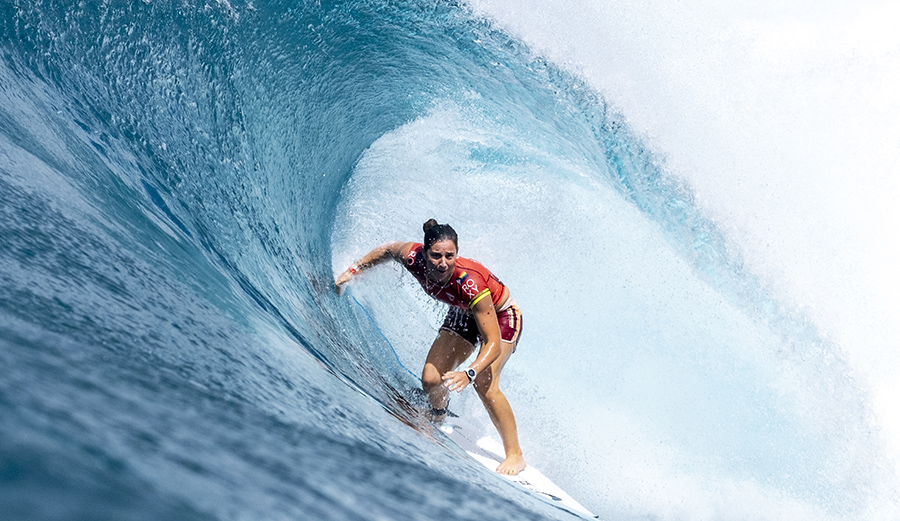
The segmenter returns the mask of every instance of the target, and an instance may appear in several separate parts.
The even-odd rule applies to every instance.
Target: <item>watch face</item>
[[[470,368],[465,371],[465,372],[470,381],[474,380],[476,376],[476,373],[474,369]]]

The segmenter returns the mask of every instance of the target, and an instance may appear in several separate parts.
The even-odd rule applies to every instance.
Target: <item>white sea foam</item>
[[[763,323],[737,309],[699,278],[692,266],[673,250],[656,223],[621,198],[589,163],[574,155],[557,155],[534,143],[548,143],[561,137],[537,135],[527,120],[513,126],[496,124],[478,99],[437,103],[430,114],[383,136],[364,154],[344,192],[334,236],[335,267],[342,267],[374,245],[392,239],[415,240],[421,233],[420,223],[431,216],[454,224],[461,233],[461,254],[484,262],[510,285],[525,313],[526,332],[504,378],[519,417],[521,438],[530,460],[589,507],[615,517],[654,515],[664,519],[746,519],[752,510],[766,519],[840,519],[882,507],[869,505],[883,476],[872,465],[877,452],[853,415],[859,414],[860,396],[846,371],[814,361],[783,359],[784,342]],[[439,311],[398,296],[421,294],[410,279],[400,289],[373,276],[361,286],[379,285],[377,296],[366,303],[405,364],[419,368],[434,331],[420,331],[426,323],[436,327]],[[472,396],[455,398],[455,408],[475,417],[484,414]],[[426,309],[424,320],[415,309]]]
[[[655,151],[666,156],[669,172],[690,182],[699,202],[741,250],[751,270],[763,278],[777,296],[808,313],[822,333],[837,342],[857,371],[861,386],[870,388],[878,425],[884,430],[889,458],[897,462],[900,451],[900,243],[900,206],[900,77],[900,5],[891,1],[761,2],[662,1],[619,3],[560,0],[471,0],[474,9],[561,66],[581,75],[619,108]]]

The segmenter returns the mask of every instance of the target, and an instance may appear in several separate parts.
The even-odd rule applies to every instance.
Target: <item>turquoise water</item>
[[[442,312],[391,266],[372,270],[340,298],[332,291],[333,274],[380,241],[419,239],[422,222],[434,216],[460,232],[462,254],[483,261],[507,283],[525,313],[527,329],[504,378],[527,458],[590,509],[608,519],[861,519],[896,499],[870,416],[868,399],[838,349],[821,337],[801,313],[782,307],[743,267],[712,221],[697,210],[689,190],[663,172],[653,152],[599,94],[453,2],[218,2],[204,5],[156,1],[137,3],[3,3],[0,37],[0,347],[4,377],[0,378],[0,507],[12,519],[536,519],[569,517],[467,461],[421,418],[417,372]],[[452,408],[485,424],[484,414],[471,395],[460,395]]]

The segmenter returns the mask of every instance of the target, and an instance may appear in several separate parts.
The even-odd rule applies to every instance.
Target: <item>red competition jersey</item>
[[[424,247],[423,243],[415,243],[405,258],[403,264],[408,271],[417,279],[425,291],[431,296],[439,300],[462,309],[472,309],[475,304],[486,296],[490,295],[494,306],[499,305],[505,287],[502,282],[480,263],[470,259],[457,257],[453,275],[447,284],[443,286],[427,279],[425,262]]]

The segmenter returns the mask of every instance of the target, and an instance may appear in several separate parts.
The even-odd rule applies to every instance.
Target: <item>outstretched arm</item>
[[[397,261],[401,261],[411,248],[413,243],[393,242],[378,246],[364,256],[339,275],[335,282],[337,292],[340,294],[343,285],[350,281],[353,277],[365,269],[378,264],[388,259],[392,259]]]

